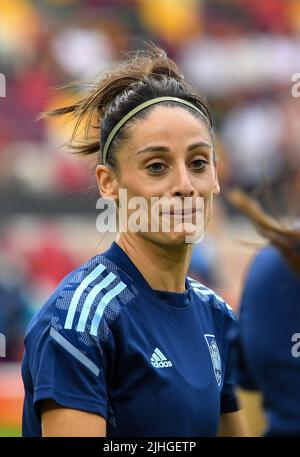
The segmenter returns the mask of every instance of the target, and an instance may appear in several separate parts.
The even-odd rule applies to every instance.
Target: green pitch
[[[19,427],[7,426],[1,424],[0,427],[0,437],[14,437],[21,436],[21,431]]]

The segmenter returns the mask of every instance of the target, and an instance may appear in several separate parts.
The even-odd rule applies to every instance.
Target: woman
[[[202,99],[183,79],[176,66],[161,50],[154,48],[152,52],[134,55],[105,75],[85,98],[74,105],[52,111],[51,115],[75,114],[77,121],[72,145],[82,154],[95,154],[99,159],[96,175],[101,197],[114,201],[120,211],[123,203],[119,197],[120,189],[127,190],[127,200],[141,196],[150,205],[152,197],[165,198],[175,204],[171,216],[172,228],[168,231],[146,231],[123,230],[107,252],[95,257],[67,276],[30,324],[26,337],[23,365],[23,376],[26,394],[24,409],[23,434],[50,436],[198,436],[241,435],[243,431],[233,387],[226,334],[233,324],[233,315],[229,306],[211,290],[186,277],[193,245],[186,242],[187,236],[195,235],[195,202],[197,198],[204,200],[204,224],[209,222],[213,197],[219,191],[210,115]],[[97,128],[95,142],[76,145],[74,140],[82,122],[86,122],[86,133],[92,126]],[[190,217],[189,223],[183,223],[178,230],[176,205],[187,197],[192,204],[186,215]],[[158,218],[161,223],[165,215],[161,211]]]
[[[300,436],[300,292],[300,229],[288,229],[264,213],[257,204],[242,193],[238,191],[231,194],[230,200],[248,216],[262,235],[270,241],[270,245],[263,248],[256,256],[248,272],[241,300],[240,311],[238,347],[239,362],[238,377],[241,387],[247,390],[258,391],[262,396],[263,406],[267,422],[266,436],[288,436],[295,435]]]

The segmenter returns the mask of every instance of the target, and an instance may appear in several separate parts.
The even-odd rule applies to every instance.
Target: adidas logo
[[[155,349],[151,357],[151,362],[154,367],[159,368],[172,367],[172,362],[168,360],[158,348],[155,348]]]

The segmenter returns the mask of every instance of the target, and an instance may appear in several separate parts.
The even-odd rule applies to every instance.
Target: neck
[[[158,244],[152,241],[137,235],[128,233],[121,233],[118,237],[116,241],[133,262],[148,283],[153,289],[174,292],[184,292],[185,288],[185,278],[187,274],[192,251],[192,245],[188,244],[174,245],[166,245]]]

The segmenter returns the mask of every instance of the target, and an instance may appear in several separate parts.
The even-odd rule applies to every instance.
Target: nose
[[[171,191],[172,196],[177,196],[181,197],[194,196],[195,194],[195,190],[193,186],[192,185],[188,171],[185,164],[181,164],[183,165],[178,165],[174,170],[173,177],[172,175],[173,181]]]

